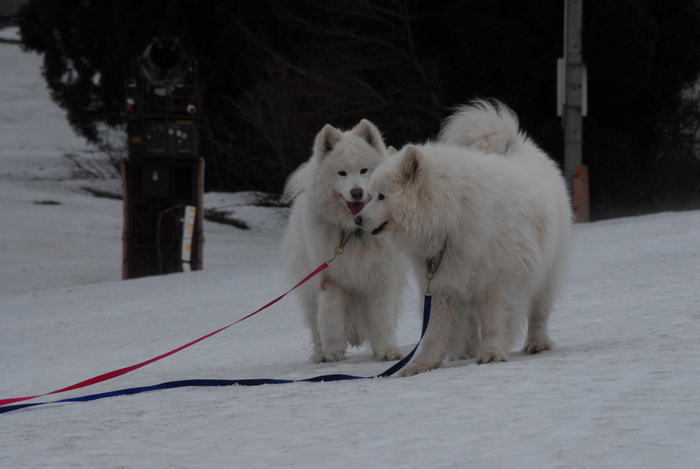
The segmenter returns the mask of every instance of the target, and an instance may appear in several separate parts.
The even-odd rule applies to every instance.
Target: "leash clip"
[[[426,296],[431,296],[430,286],[435,274],[440,266],[442,259],[444,250],[446,246],[447,238],[442,248],[436,257],[430,258],[427,259],[427,266],[426,277],[427,281]]]
[[[330,265],[330,263],[338,256],[344,253],[344,247],[347,243],[351,237],[352,233],[346,236],[345,234],[345,230],[342,230],[341,232],[339,245],[334,248],[334,254],[332,258],[326,261],[326,264]]]

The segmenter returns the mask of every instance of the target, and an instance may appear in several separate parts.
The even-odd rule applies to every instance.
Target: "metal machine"
[[[141,56],[134,60],[132,78],[126,81],[128,156],[122,162],[122,178],[124,198],[123,265],[123,279],[202,269],[203,221],[202,207],[204,163],[199,154],[199,137],[198,116],[201,100],[201,93],[196,60],[186,55],[176,39],[154,39]]]

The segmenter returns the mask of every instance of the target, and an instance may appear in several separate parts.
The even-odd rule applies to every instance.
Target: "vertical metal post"
[[[564,130],[564,165],[565,175],[570,192],[573,196],[573,178],[576,167],[582,165],[582,133],[583,79],[584,67],[583,63],[581,34],[582,24],[582,0],[565,0],[565,45],[564,56],[566,65],[565,74]]]
[[[589,193],[587,168],[582,165],[582,117],[587,114],[587,74],[582,55],[582,40],[581,36],[583,0],[564,0],[565,4],[564,39],[564,57],[557,62],[557,114],[563,116],[564,142],[564,174],[572,201],[574,217],[577,222],[587,222],[589,218]]]

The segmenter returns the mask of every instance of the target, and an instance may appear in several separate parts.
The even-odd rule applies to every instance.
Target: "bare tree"
[[[245,129],[210,129],[216,148],[230,171],[240,164],[250,168],[252,163],[265,173],[252,176],[256,180],[267,177],[270,190],[279,190],[287,174],[308,157],[313,137],[325,123],[347,128],[363,118],[375,119],[389,115],[391,119],[375,123],[391,138],[402,141],[434,135],[443,117],[436,74],[429,64],[418,55],[413,33],[412,1],[393,0],[382,3],[363,0],[348,2],[337,0],[302,0],[297,2],[269,2],[264,6],[267,24],[263,27],[240,17],[229,6],[222,3],[221,8],[227,21],[245,42],[259,79],[241,94],[223,97],[244,125]],[[271,31],[270,24],[278,25]]]

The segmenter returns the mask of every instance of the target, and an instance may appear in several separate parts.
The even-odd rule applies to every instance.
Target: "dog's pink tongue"
[[[356,216],[356,215],[360,213],[364,206],[363,202],[352,202],[347,204],[352,214]]]

